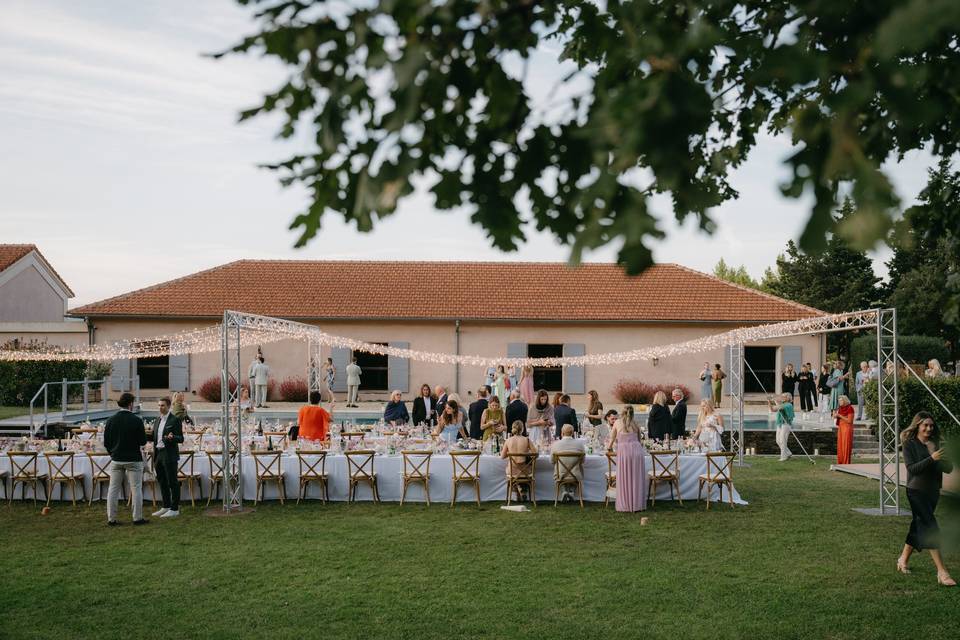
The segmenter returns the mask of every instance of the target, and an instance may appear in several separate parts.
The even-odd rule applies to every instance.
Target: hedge
[[[938,359],[944,368],[950,360],[950,352],[947,343],[940,338],[925,336],[913,335],[897,336],[897,345],[898,353],[906,362],[923,364],[925,369],[928,361],[934,358]],[[851,343],[849,368],[851,372],[851,376],[847,391],[852,403],[856,404],[857,398],[853,383],[860,362],[873,360],[877,360],[876,345],[876,335],[857,336]]]
[[[0,361],[0,405],[11,406],[27,406],[34,395],[45,382],[61,381],[65,378],[69,380],[82,380],[87,366],[86,361],[67,361],[59,362],[39,361]],[[59,406],[61,393],[58,387],[49,394],[50,406]]]
[[[912,377],[908,379],[898,379],[899,430],[906,428],[918,411],[927,411],[932,414],[942,433],[954,437],[960,436],[960,428],[928,392],[919,381]],[[960,419],[960,378],[940,378],[925,381],[931,389],[947,407]],[[877,420],[877,381],[869,381],[865,387],[867,415],[873,420]]]

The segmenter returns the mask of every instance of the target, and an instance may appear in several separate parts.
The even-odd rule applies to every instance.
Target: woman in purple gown
[[[639,439],[640,427],[634,419],[634,408],[627,404],[613,428],[610,438],[609,450],[613,451],[613,443],[616,443],[617,470],[616,489],[616,510],[622,512],[632,512],[645,510],[647,499],[647,478],[645,468],[645,450]]]

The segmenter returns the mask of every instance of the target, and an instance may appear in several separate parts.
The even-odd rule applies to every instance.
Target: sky
[[[251,57],[230,57],[216,62],[203,54],[222,50],[254,30],[249,11],[230,0],[55,1],[51,0],[4,0],[0,12],[0,243],[35,243],[74,291],[73,307],[240,259],[567,260],[569,250],[530,228],[526,245],[509,255],[491,248],[481,228],[469,224],[469,210],[437,211],[429,194],[417,191],[371,233],[362,235],[334,214],[326,215],[319,236],[303,249],[293,249],[297,234],[288,224],[306,201],[302,190],[281,188],[274,174],[256,166],[294,153],[296,141],[276,141],[276,119],[237,124],[237,112],[256,104],[262,93],[281,83],[285,72],[278,65]],[[787,175],[782,163],[791,150],[788,138],[766,136],[731,180],[741,197],[712,211],[719,230],[712,236],[699,232],[692,218],[679,227],[664,199],[653,205],[668,238],[653,245],[656,261],[675,262],[709,273],[720,257],[759,278],[790,239],[799,237],[810,201],[783,199],[777,186]],[[910,204],[924,184],[930,157],[918,152],[888,169],[904,202]],[[533,54],[528,90],[542,96],[562,71],[549,48]],[[613,261],[616,245],[586,255],[589,261]],[[886,251],[873,254],[876,270],[882,275]]]

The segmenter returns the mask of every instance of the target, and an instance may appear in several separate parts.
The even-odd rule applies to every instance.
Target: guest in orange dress
[[[319,391],[312,391],[309,396],[310,404],[300,408],[298,415],[298,439],[322,441],[327,439],[329,423],[331,419],[330,413],[320,405],[322,395]],[[333,407],[332,401],[329,406]]]
[[[834,412],[834,416],[837,428],[837,464],[850,464],[851,462],[853,441],[854,409],[846,395],[841,395],[838,399],[838,407]]]

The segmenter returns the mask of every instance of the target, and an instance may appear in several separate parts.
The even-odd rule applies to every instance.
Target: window
[[[139,379],[139,388],[144,389],[170,389],[169,372],[169,355],[161,356],[145,357],[135,359],[135,371]],[[168,343],[164,341],[147,341],[136,343],[135,346],[147,349],[154,347],[159,348],[168,348]]]
[[[543,389],[554,392],[563,390],[563,370],[561,366],[539,367],[534,368],[533,382],[535,390]],[[527,344],[527,356],[531,358],[563,357],[563,344]]]
[[[772,393],[776,390],[777,374],[776,359],[777,347],[748,347],[744,349],[745,364],[744,369],[744,389],[746,393]]]
[[[359,389],[369,391],[388,391],[388,356],[384,355],[367,353],[358,351],[353,353],[358,365],[361,369],[362,373],[360,377],[361,381]],[[386,343],[374,343],[386,346]]]

